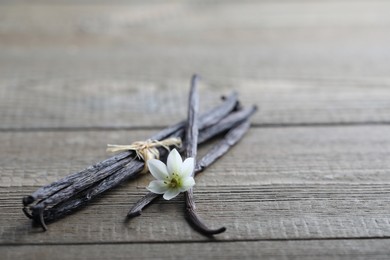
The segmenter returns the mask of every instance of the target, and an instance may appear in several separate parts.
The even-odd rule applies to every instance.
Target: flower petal
[[[155,159],[151,159],[147,161],[147,162],[149,170],[154,177],[159,180],[165,180],[167,177],[168,179],[168,174],[166,165],[159,160]]]
[[[173,149],[169,154],[167,160],[167,166],[168,172],[171,176],[172,173],[175,173],[180,174],[182,166],[182,159],[179,153],[176,149]]]
[[[192,174],[194,170],[194,158],[190,157],[186,159],[185,160],[182,165],[181,174],[182,177],[190,177]]]
[[[165,200],[169,200],[177,196],[180,192],[180,190],[178,189],[171,189],[167,190],[164,194],[163,197]]]
[[[162,194],[166,192],[169,188],[169,186],[168,185],[164,183],[164,181],[159,180],[155,180],[151,182],[150,182],[149,186],[145,188],[152,192],[158,194]]]
[[[182,186],[180,188],[180,192],[183,192],[188,190],[195,185],[195,181],[193,177],[187,177],[182,180]]]

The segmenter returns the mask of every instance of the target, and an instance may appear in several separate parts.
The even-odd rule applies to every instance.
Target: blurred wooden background
[[[230,259],[387,259],[390,252],[390,169],[390,1],[307,1],[303,0],[253,1],[172,1],[68,0],[1,0],[0,5],[0,220],[0,255],[6,259],[124,259],[185,259],[189,258]],[[185,118],[189,79],[194,72],[202,75],[201,104],[203,111],[217,103],[221,95],[237,89],[244,105],[257,104],[260,110],[254,117],[251,131],[233,150],[197,178],[195,194],[200,215],[210,225],[226,224],[228,231],[212,241],[193,231],[183,219],[183,197],[167,202],[161,200],[147,209],[142,216],[128,222],[124,221],[128,208],[146,192],[145,187],[152,178],[145,176],[124,184],[72,215],[50,225],[48,233],[32,226],[21,210],[21,198],[41,186],[107,157],[105,147],[107,143],[126,143],[147,138],[157,130]]]

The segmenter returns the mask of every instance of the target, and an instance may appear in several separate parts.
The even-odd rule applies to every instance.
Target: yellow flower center
[[[178,174],[174,173],[172,173],[172,176],[170,180],[169,181],[169,185],[166,181],[166,184],[168,184],[170,188],[176,188],[181,186],[181,179]]]

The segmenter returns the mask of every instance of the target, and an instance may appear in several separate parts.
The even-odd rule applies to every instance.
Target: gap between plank
[[[51,242],[39,243],[1,243],[0,247],[7,246],[59,246],[63,245],[66,246],[99,245],[110,245],[133,244],[190,244],[199,243],[199,244],[212,242],[217,243],[224,243],[247,242],[271,242],[306,241],[329,241],[352,240],[389,240],[390,236],[374,236],[370,237],[338,237],[330,238],[332,237],[324,238],[289,238],[259,239],[241,239],[219,240],[215,239],[201,240],[181,240],[159,241],[118,241],[96,242],[88,242],[66,243],[60,243],[56,242],[50,243]]]
[[[117,126],[110,127],[106,126],[92,127],[38,127],[16,128],[0,128],[0,133],[15,132],[86,132],[114,131],[126,131],[149,130],[159,130],[163,128],[167,127],[167,125],[157,125],[155,126],[131,126],[127,127],[121,126],[115,127]],[[390,122],[384,121],[379,121],[375,122],[333,122],[295,123],[252,123],[251,126],[253,128],[274,128],[315,127],[329,127],[352,126],[386,126],[390,125]]]

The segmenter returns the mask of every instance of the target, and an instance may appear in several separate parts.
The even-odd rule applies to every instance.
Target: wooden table
[[[388,259],[390,252],[390,76],[390,2],[384,1],[239,1],[150,1],[3,0],[0,4],[0,253],[1,259],[192,259]],[[144,175],[109,192],[74,214],[49,225],[47,233],[34,226],[22,213],[21,198],[42,186],[107,157],[105,149],[107,143],[125,144],[146,138],[166,126],[185,118],[189,79],[194,71],[202,75],[201,104],[203,111],[219,102],[219,97],[236,89],[244,105],[257,104],[260,110],[254,117],[250,132],[232,151],[198,177],[195,193],[199,215],[214,228],[225,224],[228,231],[211,240],[193,231],[184,220],[183,196],[171,201],[159,201],[145,210],[142,216],[126,222],[125,216],[130,206],[146,193],[145,187],[152,178]]]

